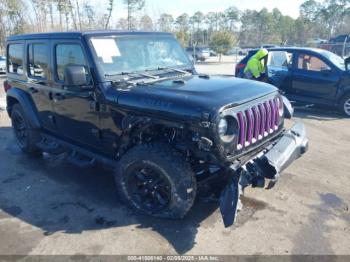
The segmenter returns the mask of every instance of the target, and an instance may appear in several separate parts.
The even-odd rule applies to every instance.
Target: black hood
[[[144,112],[169,115],[173,117],[182,118],[193,117],[198,118],[204,113],[216,113],[226,107],[237,106],[277,91],[275,87],[271,85],[259,82],[223,76],[212,76],[207,79],[195,75],[183,79],[184,83],[168,80],[149,85],[144,85],[133,87],[124,91],[120,91],[117,100],[119,106],[130,108]]]

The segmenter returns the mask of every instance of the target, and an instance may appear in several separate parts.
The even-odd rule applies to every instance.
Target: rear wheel
[[[40,136],[39,132],[36,131],[31,128],[28,119],[26,119],[24,112],[20,104],[15,104],[12,109],[11,116],[12,125],[14,133],[17,143],[22,151],[27,153],[34,154],[40,153],[40,149],[35,145],[39,142]]]
[[[146,214],[159,217],[175,219],[184,217],[193,205],[196,193],[196,181],[190,166],[177,151],[165,144],[147,144],[137,146],[128,151],[119,162],[117,168],[115,178],[119,193],[124,201],[125,201],[133,208]]]
[[[348,117],[350,117],[350,94],[347,95],[343,98],[342,99],[339,105],[339,107],[340,111]]]

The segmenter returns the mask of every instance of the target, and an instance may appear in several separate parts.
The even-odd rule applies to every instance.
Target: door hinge
[[[100,111],[100,103],[96,101],[91,101],[90,104],[90,109],[98,112]]]

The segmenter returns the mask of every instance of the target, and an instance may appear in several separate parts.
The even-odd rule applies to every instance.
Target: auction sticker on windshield
[[[98,39],[94,38],[96,39],[91,39],[91,41],[98,57],[102,58],[103,62],[106,63],[113,63],[113,57],[117,57],[121,56],[121,54],[117,45],[116,41],[113,39],[108,39],[106,38],[102,39]]]

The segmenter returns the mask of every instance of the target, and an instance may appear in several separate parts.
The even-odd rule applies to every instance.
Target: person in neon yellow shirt
[[[244,70],[244,78],[250,79],[258,81],[262,81],[265,79],[266,75],[266,66],[268,55],[268,50],[263,48],[250,58]]]

